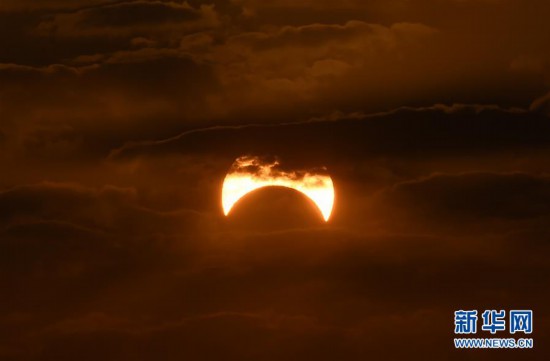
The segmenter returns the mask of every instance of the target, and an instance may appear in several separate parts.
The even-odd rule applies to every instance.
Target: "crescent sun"
[[[226,176],[223,183],[222,192],[222,206],[224,214],[228,216],[234,205],[243,197],[254,190],[265,187],[276,186],[290,188],[300,192],[313,201],[320,211],[325,221],[329,220],[333,208],[335,195],[333,182],[330,176],[318,170],[306,170],[284,171],[279,169],[280,162],[277,160],[269,162],[264,161],[258,157],[248,156],[244,156],[236,159]]]

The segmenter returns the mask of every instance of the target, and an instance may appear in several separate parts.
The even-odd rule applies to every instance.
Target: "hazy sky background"
[[[542,0],[405,0],[145,1],[3,0],[0,4],[0,270],[0,360],[239,360],[498,359],[547,360],[549,347],[550,155],[550,2]],[[220,202],[222,179],[236,157],[247,154],[275,155],[297,168],[327,166],[336,187],[336,205],[330,222],[324,225],[311,205],[300,195],[280,189],[257,193],[237,206],[234,219],[224,218]],[[453,311],[460,309],[523,309],[534,309],[535,350],[453,350]]]

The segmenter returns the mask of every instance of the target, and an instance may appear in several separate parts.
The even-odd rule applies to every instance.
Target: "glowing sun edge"
[[[263,187],[272,186],[280,186],[294,189],[304,194],[314,202],[321,212],[325,221],[328,221],[333,209],[334,199],[334,188],[331,176],[306,173],[303,177],[296,179],[292,173],[283,173],[273,177],[269,175],[269,169],[259,175],[241,172],[236,172],[227,174],[223,183],[222,196],[222,205],[224,213],[227,216],[235,204],[244,196],[250,192]]]

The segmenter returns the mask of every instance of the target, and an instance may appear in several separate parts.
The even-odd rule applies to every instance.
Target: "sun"
[[[247,194],[259,188],[271,186],[279,186],[294,189],[302,193],[314,202],[322,214],[325,221],[329,220],[333,208],[335,195],[333,183],[331,177],[327,174],[325,169],[305,170],[299,170],[285,171],[280,169],[280,160],[266,161],[258,157],[250,156],[244,156],[236,159],[224,180],[222,191],[222,206],[224,214],[227,216],[235,204],[243,197]]]

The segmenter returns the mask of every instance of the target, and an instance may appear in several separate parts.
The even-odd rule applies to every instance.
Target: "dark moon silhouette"
[[[251,230],[274,230],[294,228],[306,228],[320,226],[324,224],[323,217],[320,211],[313,201],[303,194],[291,188],[276,186],[269,186],[252,191],[237,202],[229,214],[227,220],[231,227],[241,228]]]

